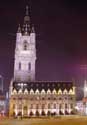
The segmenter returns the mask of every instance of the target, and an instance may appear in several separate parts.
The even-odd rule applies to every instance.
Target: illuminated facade
[[[24,23],[22,28],[22,30],[20,24],[19,26],[16,39],[15,57],[14,64],[14,77],[11,82],[10,85],[9,92],[10,96],[9,107],[9,115],[12,116],[16,116],[20,115],[24,117],[32,116],[47,115],[58,115],[69,114],[74,113],[75,101],[75,87],[73,84],[73,82],[55,82],[48,81],[50,82],[42,81],[35,81],[35,70],[36,52],[36,46],[35,35],[34,26],[33,28],[30,22],[30,18],[28,14],[28,7],[26,7],[26,15],[24,18]]]
[[[35,36],[34,27],[30,25],[30,17],[28,15],[28,7],[26,7],[26,16],[24,18],[24,23],[22,29],[21,28],[19,24],[18,31],[16,37],[16,43],[15,54],[14,69],[14,81],[34,81],[35,79],[35,65],[36,55]]]
[[[3,117],[6,112],[6,98],[3,92],[0,90],[0,117],[2,115]]]
[[[84,96],[82,100],[83,106],[83,111],[84,115],[87,115],[87,80],[85,80],[84,83]]]

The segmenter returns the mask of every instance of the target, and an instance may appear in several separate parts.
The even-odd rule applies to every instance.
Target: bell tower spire
[[[26,6],[26,11],[24,19],[24,24],[30,24],[30,20],[29,13],[29,8],[30,7]]]
[[[29,9],[27,5],[26,7],[26,11],[24,19],[24,22],[22,28],[21,27],[20,25],[19,25],[16,38],[16,44],[15,53],[14,68],[14,81],[18,81],[19,83],[19,81],[24,82],[34,81],[35,79],[35,70],[36,54],[36,39],[35,35],[34,26],[33,28],[30,22]]]

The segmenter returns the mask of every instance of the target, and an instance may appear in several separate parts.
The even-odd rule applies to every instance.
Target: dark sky
[[[0,3],[0,74],[4,76],[4,81],[5,89],[9,87],[8,86],[13,75],[14,54],[15,42],[17,28],[19,23],[23,25],[23,18],[25,14],[25,7],[27,4],[30,5],[30,10],[31,22],[34,24],[36,32],[37,53],[36,72],[36,79],[39,80],[43,80],[62,81],[66,80],[69,81],[73,79],[76,81],[76,85],[84,86],[83,85],[83,79],[87,77],[86,73],[86,69],[84,69],[84,65],[87,65],[87,3],[83,1],[79,2],[74,1],[70,0],[62,1],[64,0],[30,0],[30,2],[27,0],[10,0],[4,1],[6,0],[1,0]]]

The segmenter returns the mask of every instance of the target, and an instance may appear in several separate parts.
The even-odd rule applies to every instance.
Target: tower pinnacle
[[[28,10],[29,8],[30,7],[26,6],[26,13],[27,17],[29,14]]]
[[[30,22],[29,12],[29,8],[30,7],[26,6],[26,14],[24,18],[24,24],[29,24]]]
[[[21,28],[19,23],[18,31],[16,32],[21,33]]]

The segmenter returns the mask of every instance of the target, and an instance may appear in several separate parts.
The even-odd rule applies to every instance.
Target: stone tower
[[[16,36],[16,42],[15,53],[14,68],[14,81],[23,82],[27,82],[36,80],[35,79],[35,69],[36,53],[36,48],[35,33],[34,28],[31,24],[28,10],[28,6],[26,6],[26,14],[24,18],[24,22],[22,27],[21,28],[20,23],[18,29]]]

